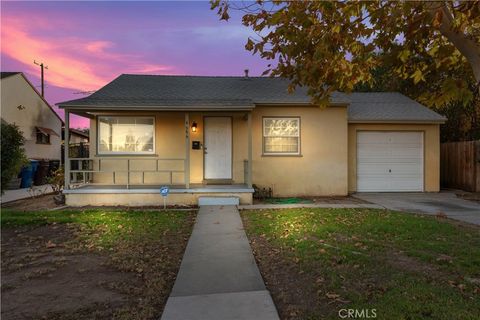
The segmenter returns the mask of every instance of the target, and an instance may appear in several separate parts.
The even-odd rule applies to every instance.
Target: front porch
[[[156,111],[148,113],[142,113],[141,117],[150,116],[153,122],[152,152],[147,154],[132,154],[127,152],[109,153],[102,152],[105,145],[105,138],[100,138],[100,118],[113,117],[138,117],[135,113],[116,112],[110,113],[99,110],[79,111],[65,111],[66,141],[68,141],[68,130],[70,122],[70,113],[90,117],[91,123],[90,158],[75,158],[65,150],[65,191],[67,206],[105,205],[154,206],[163,204],[163,198],[160,194],[160,186],[170,186],[170,193],[166,200],[168,205],[197,204],[199,196],[238,197],[240,204],[250,204],[252,200],[252,125],[251,112],[166,112]],[[217,179],[206,176],[206,145],[209,141],[205,136],[205,119],[218,117],[231,118],[230,136],[231,168],[222,172],[231,172],[231,177]],[[114,128],[106,126],[110,135],[106,145],[113,145],[112,139],[123,141]],[[213,148],[209,148],[209,159],[212,160]]]
[[[64,190],[67,197],[67,205],[72,206],[117,206],[121,205],[132,206],[158,206],[163,205],[164,199],[160,192],[161,185],[130,185],[127,189],[127,185],[93,185],[85,184],[77,188]],[[252,204],[254,189],[244,184],[218,185],[213,185],[191,184],[188,188],[184,185],[178,185],[170,186],[170,192],[166,199],[166,205],[196,205],[200,197],[230,197],[238,198],[240,204]]]

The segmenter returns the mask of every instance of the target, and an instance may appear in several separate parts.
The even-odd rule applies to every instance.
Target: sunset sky
[[[34,59],[49,66],[45,73],[46,83],[45,96],[52,105],[58,102],[85,97],[81,92],[96,90],[123,73],[198,75],[242,75],[245,68],[250,69],[250,75],[260,75],[268,63],[244,49],[244,44],[251,31],[241,25],[241,14],[233,12],[229,22],[220,21],[207,1],[181,2],[43,2],[1,2],[1,71],[23,71],[35,86],[40,86],[40,68],[33,63]],[[72,121],[71,127],[86,127],[89,121],[76,116]]]

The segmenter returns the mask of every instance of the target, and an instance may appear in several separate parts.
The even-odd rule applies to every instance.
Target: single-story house
[[[291,94],[287,92],[288,80],[268,77],[222,77],[135,75],[123,74],[88,97],[58,104],[66,113],[66,127],[71,113],[90,118],[90,158],[66,161],[66,199],[68,205],[157,205],[163,203],[159,188],[163,185],[171,186],[167,202],[171,204],[193,204],[202,196],[237,196],[241,203],[252,203],[253,186],[272,188],[275,197],[300,196],[340,196],[355,192],[439,192],[439,128],[445,118],[403,95],[393,92],[358,93],[346,94],[333,92],[328,107],[313,106],[305,88],[299,88]],[[71,161],[82,161],[84,170],[70,170]],[[82,183],[74,185],[71,181],[72,174],[83,174]]]
[[[26,77],[22,72],[0,72],[1,99],[1,118],[8,123],[17,125],[22,132],[25,139],[24,149],[28,158],[32,159],[55,160],[60,160],[61,156],[61,133],[63,121],[30,81]]]
[[[70,144],[88,143],[89,141],[89,134],[88,132],[77,129],[70,128],[69,133],[69,140]],[[64,140],[64,134],[65,128],[62,128],[62,140]]]

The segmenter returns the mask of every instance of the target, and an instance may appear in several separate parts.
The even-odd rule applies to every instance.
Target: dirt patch
[[[13,209],[23,211],[39,211],[53,209],[64,205],[59,205],[55,204],[53,198],[55,194],[48,194],[44,195],[25,199],[9,202],[1,205],[2,209],[3,208]]]
[[[271,293],[281,319],[298,319],[316,309],[320,306],[330,309],[327,299],[323,299],[321,286],[323,281],[322,277],[316,277],[311,274],[302,272],[294,262],[284,258],[286,253],[281,252],[278,248],[271,246],[270,243],[261,237],[255,237],[250,239],[254,255],[261,271],[263,278],[268,289]]]
[[[388,264],[397,269],[404,271],[415,273],[420,273],[429,278],[434,278],[438,277],[442,275],[441,271],[436,267],[430,264],[421,261],[413,257],[408,256],[401,252],[391,252],[391,253],[384,255]]]
[[[35,228],[7,229],[2,231],[2,319],[23,319],[49,317],[61,313],[70,314],[81,308],[90,308],[97,305],[106,304],[113,306],[124,303],[129,299],[126,294],[112,288],[120,284],[138,285],[139,282],[135,275],[121,272],[108,265],[108,257],[93,253],[77,252],[68,246],[69,242],[75,240],[75,228],[67,225],[54,225]]]
[[[174,281],[188,237],[178,231],[160,236],[158,240],[143,243],[139,242],[138,246],[127,244],[123,247],[106,250],[88,249],[80,236],[82,231],[77,224],[52,224],[35,227],[4,228],[1,235],[2,271],[2,302],[1,318],[6,320],[15,319],[152,319],[160,316]]]

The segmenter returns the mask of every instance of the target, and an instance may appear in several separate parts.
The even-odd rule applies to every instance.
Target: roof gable
[[[65,123],[64,122],[61,118],[55,111],[51,105],[48,102],[40,93],[35,87],[22,72],[1,72],[1,76],[0,79],[4,79],[14,75],[20,75],[27,84],[35,93],[46,105],[55,116],[60,120],[63,125]]]

